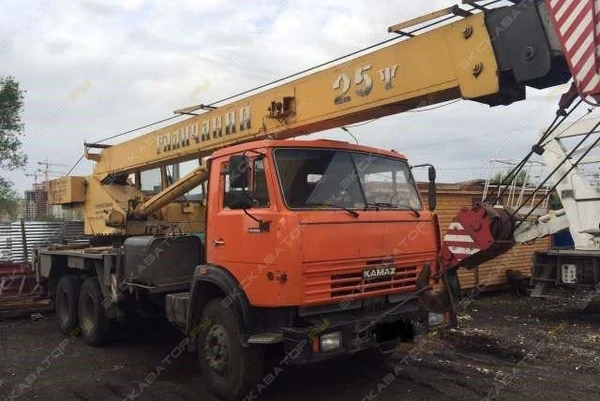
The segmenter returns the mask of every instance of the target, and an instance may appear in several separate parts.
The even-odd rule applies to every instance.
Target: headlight
[[[341,332],[335,332],[320,336],[320,352],[328,352],[336,350],[341,348],[341,339],[342,337]]]
[[[429,312],[429,317],[428,319],[430,328],[434,328],[438,326],[443,325],[445,322],[445,318],[444,314],[441,314]]]

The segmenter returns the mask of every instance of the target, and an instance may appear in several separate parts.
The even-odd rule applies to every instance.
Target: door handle
[[[218,240],[213,240],[212,242],[214,246],[219,247],[217,246],[221,246],[225,244],[225,241],[221,239],[216,239]]]

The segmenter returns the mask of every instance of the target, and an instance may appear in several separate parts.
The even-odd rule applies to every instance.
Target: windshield
[[[289,208],[337,207],[366,209],[372,207],[380,208],[421,210],[422,206],[408,164],[403,160],[376,155],[349,151],[322,149],[305,149],[283,148],[274,151],[276,165],[279,179],[285,201]]]

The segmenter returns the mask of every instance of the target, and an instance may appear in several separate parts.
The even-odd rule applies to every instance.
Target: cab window
[[[251,178],[250,187],[240,188],[231,188],[230,181],[230,175],[228,171],[224,174],[223,197],[223,207],[228,209],[230,204],[241,198],[250,198],[252,201],[252,208],[266,208],[270,207],[270,203],[265,168],[265,161],[261,158],[256,158],[251,161],[251,169],[250,176]],[[224,164],[224,171],[228,170],[227,164]]]
[[[254,201],[254,207],[270,207],[267,185],[266,175],[264,163],[264,159],[254,159],[253,164],[252,194]]]
[[[162,190],[160,169],[156,168],[157,169],[146,170],[141,172],[141,180],[140,188],[144,193],[149,194],[156,194]]]
[[[167,179],[170,186],[182,178],[183,177],[188,174],[201,165],[201,161],[197,159],[196,159],[167,166]],[[190,202],[200,202],[205,200],[205,183],[203,183],[184,194],[180,199]]]

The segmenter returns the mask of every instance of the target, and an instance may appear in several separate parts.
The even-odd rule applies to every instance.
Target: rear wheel
[[[59,281],[56,289],[54,305],[59,318],[60,330],[64,335],[72,335],[78,324],[78,304],[80,289],[80,281],[75,275],[68,275],[62,277]]]
[[[102,303],[104,298],[97,278],[87,278],[82,286],[79,298],[79,319],[81,326],[81,334],[87,344],[94,346],[100,346],[105,344],[110,341],[111,337],[110,322],[106,314],[106,310]]]
[[[197,338],[199,359],[203,380],[209,391],[221,398],[228,401],[243,399],[261,379],[264,371],[264,347],[243,347],[240,340],[240,329],[237,317],[231,309],[223,306],[220,299],[212,299],[204,309],[201,322],[208,322],[207,326],[200,331]]]

